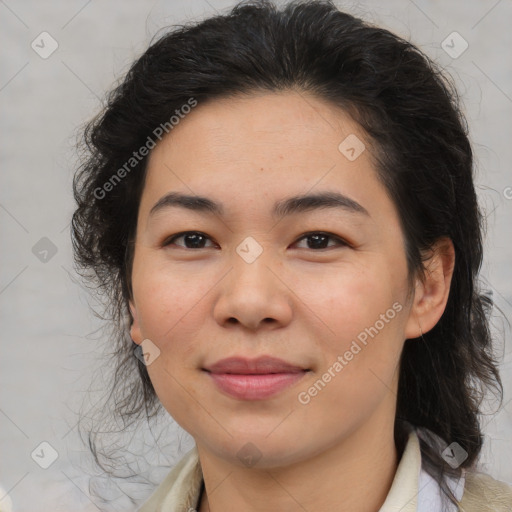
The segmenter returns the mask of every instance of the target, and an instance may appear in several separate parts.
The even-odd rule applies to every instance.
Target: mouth
[[[297,373],[308,370],[307,369],[281,359],[268,356],[262,356],[258,358],[252,359],[241,357],[232,357],[220,360],[213,364],[202,369],[213,374],[231,374],[254,375],[286,373]]]
[[[233,357],[221,360],[208,367],[202,369],[221,392],[237,399],[244,400],[263,400],[272,396],[295,384],[305,376],[310,370],[283,360],[266,356],[255,359],[248,359],[240,357]]]

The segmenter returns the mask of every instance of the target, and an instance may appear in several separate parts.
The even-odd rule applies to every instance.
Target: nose
[[[214,317],[217,323],[223,327],[232,328],[236,326],[241,326],[252,331],[263,329],[271,330],[286,326],[291,321],[293,312],[292,305],[292,291],[281,278],[278,265],[269,258],[264,256],[265,252],[254,261],[249,263],[235,253],[233,259],[232,269],[219,284],[219,293],[214,308]]]

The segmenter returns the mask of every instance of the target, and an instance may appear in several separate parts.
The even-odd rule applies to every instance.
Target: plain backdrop
[[[11,500],[15,511],[57,511],[134,510],[119,489],[111,488],[111,505],[102,505],[88,492],[94,470],[76,432],[77,412],[101,355],[102,338],[94,333],[99,324],[88,307],[94,303],[74,275],[69,230],[70,216],[74,207],[70,185],[77,161],[74,146],[76,130],[99,110],[101,98],[147,46],[152,36],[163,27],[226,12],[234,3],[217,0],[167,1],[125,0],[74,0],[70,1],[0,0],[0,41],[1,173],[0,206],[1,252],[0,291],[2,351],[0,362],[0,484],[8,494],[0,503],[0,510]],[[498,347],[505,390],[504,406],[499,413],[482,419],[486,436],[480,468],[494,477],[512,483],[512,364],[511,331],[506,319],[512,318],[512,171],[512,63],[510,59],[512,6],[510,0],[453,1],[411,0],[338,2],[338,6],[410,39],[454,76],[462,95],[476,157],[478,194],[489,221],[482,278],[497,304],[493,329],[502,338]],[[166,451],[160,460],[148,447],[152,470],[161,462],[172,464],[189,448],[191,439],[169,419],[163,423]],[[152,491],[150,485],[132,489],[140,501]],[[155,482],[167,472],[152,472]],[[50,56],[44,55],[57,43],[57,48]],[[56,458],[47,470],[40,467]]]

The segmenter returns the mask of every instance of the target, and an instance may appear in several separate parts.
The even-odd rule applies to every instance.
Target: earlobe
[[[130,328],[130,334],[131,338],[134,342],[138,344],[142,343],[143,338],[141,334],[140,325],[139,323],[137,311],[133,302],[129,300],[129,307],[132,318],[132,322]]]
[[[437,323],[444,312],[448,299],[455,263],[455,251],[451,239],[445,237],[439,240],[434,244],[424,265],[425,270],[423,279],[417,279],[409,317],[405,332],[406,339],[416,338],[431,330]]]

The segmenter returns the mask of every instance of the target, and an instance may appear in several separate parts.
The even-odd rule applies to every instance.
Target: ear
[[[429,257],[424,263],[425,270],[423,279],[418,278],[415,287],[413,300],[405,330],[405,339],[416,338],[429,331],[437,324],[445,309],[449,294],[455,262],[455,251],[451,239],[444,237],[438,240],[431,249]]]
[[[142,336],[140,325],[136,308],[134,303],[131,299],[129,302],[129,308],[133,319],[132,323],[130,327],[130,335],[133,341],[138,344],[141,344],[144,338]]]

